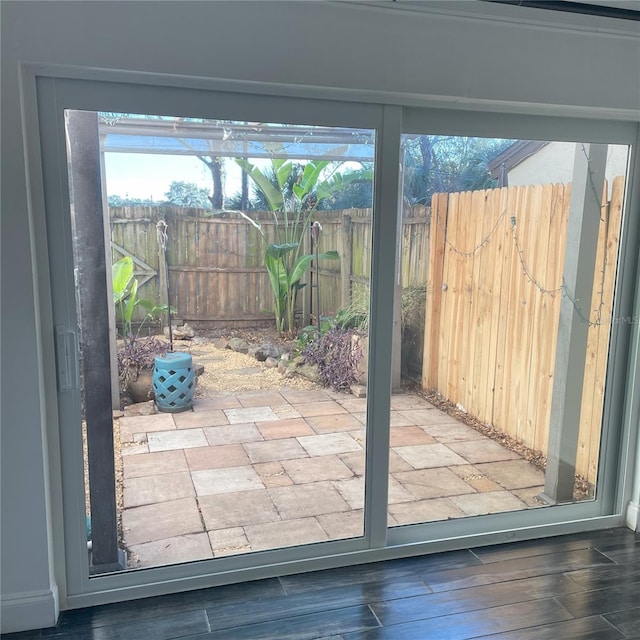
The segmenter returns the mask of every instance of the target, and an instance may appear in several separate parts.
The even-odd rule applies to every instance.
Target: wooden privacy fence
[[[272,321],[273,295],[263,260],[267,244],[276,240],[272,212],[249,212],[251,217],[259,221],[265,234],[264,240],[254,225],[239,214],[231,212],[218,217],[207,217],[201,212],[173,207],[115,207],[110,209],[111,236],[114,259],[130,254],[136,263],[136,273],[140,281],[146,280],[140,294],[153,301],[164,302],[164,258],[158,247],[155,224],[162,218],[168,222],[168,253],[170,297],[179,317],[192,322],[230,326]],[[312,217],[323,225],[318,251],[338,250],[341,260],[324,260],[306,276],[307,282],[317,284],[317,288],[305,287],[299,295],[299,310],[308,322],[309,313],[316,314],[318,305],[321,315],[331,315],[350,301],[353,288],[369,282],[371,253],[371,209],[351,209],[343,211],[318,212]],[[402,231],[402,270],[404,286],[425,283],[429,242],[428,208],[419,206],[405,209]],[[311,241],[306,237],[305,251],[311,252]]]
[[[530,448],[546,452],[549,433],[552,392],[571,185],[549,184],[471,192],[434,195],[432,205],[422,385],[424,389],[435,390],[486,424],[493,425]],[[598,460],[604,389],[623,194],[623,177],[614,179],[609,203],[605,184],[596,260],[585,370],[575,374],[584,376],[584,381],[576,472],[595,483]]]

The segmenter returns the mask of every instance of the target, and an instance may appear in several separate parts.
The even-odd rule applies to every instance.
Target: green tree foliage
[[[109,195],[108,198],[108,206],[114,207],[135,206],[157,206],[163,203],[155,202],[151,199],[144,199],[124,197],[117,195]]]
[[[168,203],[178,206],[188,208],[195,208],[210,209],[211,205],[207,190],[199,187],[195,183],[180,181],[173,181],[170,185],[169,189],[165,194]]]
[[[465,191],[492,188],[495,184],[488,171],[488,163],[513,142],[512,140],[428,135],[412,136],[404,139],[404,196],[409,204],[430,204],[433,193]]]

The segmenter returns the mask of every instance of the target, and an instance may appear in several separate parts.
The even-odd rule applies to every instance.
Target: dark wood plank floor
[[[497,640],[591,640],[640,639],[640,536],[624,528],[589,534],[578,534],[537,541],[501,545],[289,576],[62,613],[57,628],[2,636],[8,640],[56,639],[73,640],[218,640],[312,640],[464,640],[474,638]]]

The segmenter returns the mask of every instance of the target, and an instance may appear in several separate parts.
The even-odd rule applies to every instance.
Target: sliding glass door
[[[66,557],[70,606],[269,576],[492,541],[570,531],[579,520],[593,527],[615,525],[616,442],[619,432],[620,367],[615,356],[628,334],[629,293],[619,289],[624,260],[630,127],[604,123],[596,135],[584,123],[433,110],[274,95],[42,77],[37,84],[57,371]]]

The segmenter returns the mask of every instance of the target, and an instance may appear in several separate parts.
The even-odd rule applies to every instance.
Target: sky
[[[205,165],[195,157],[121,153],[105,153],[105,165],[107,192],[108,196],[116,195],[126,198],[150,199],[154,201],[163,201],[172,181],[192,182],[210,191],[212,187],[211,174]],[[240,189],[240,168],[232,162],[226,162],[225,192],[228,197]]]

